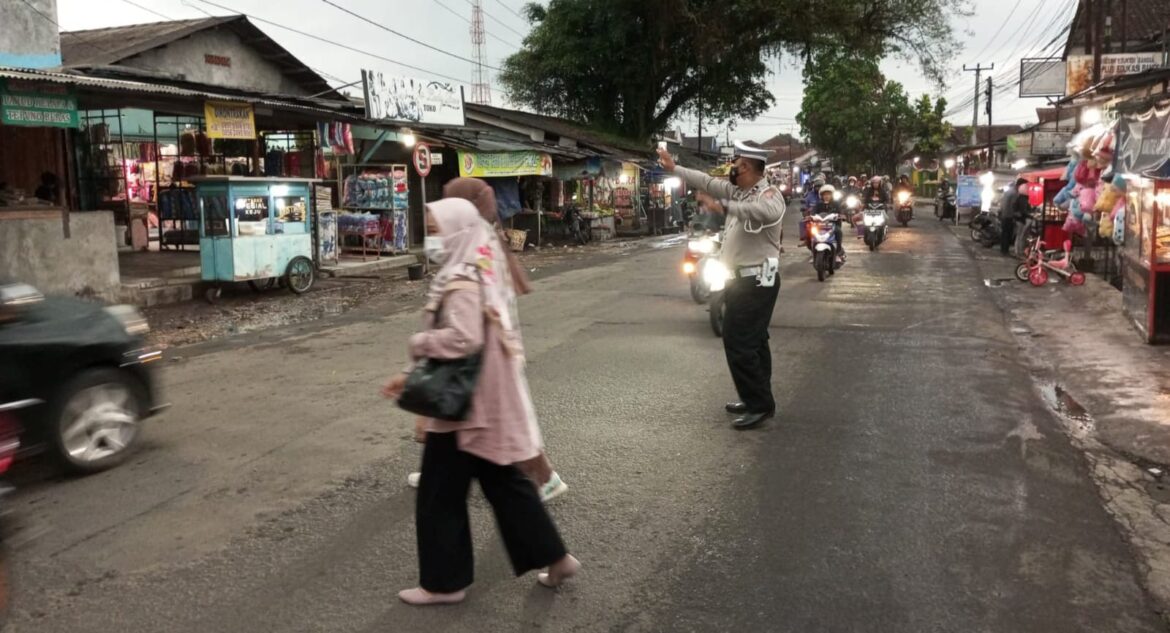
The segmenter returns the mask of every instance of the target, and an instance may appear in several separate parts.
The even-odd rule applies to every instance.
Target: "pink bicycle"
[[[1071,240],[1065,240],[1063,247],[1063,256],[1052,258],[1049,253],[1044,252],[1044,243],[1038,240],[1029,253],[1028,259],[1020,265],[1030,265],[1028,280],[1034,287],[1041,287],[1048,283],[1051,272],[1065,278],[1072,286],[1082,286],[1086,280],[1085,274],[1077,270],[1071,256]]]

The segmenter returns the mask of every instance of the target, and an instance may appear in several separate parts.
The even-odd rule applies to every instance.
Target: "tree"
[[[831,156],[835,170],[856,173],[862,171],[891,174],[895,171],[900,158],[911,146],[924,126],[918,111],[900,83],[886,80],[875,59],[844,49],[828,49],[812,57],[806,65],[804,99],[797,120],[809,142]]]
[[[946,98],[940,97],[932,103],[930,96],[923,94],[915,105],[915,114],[918,125],[915,135],[916,140],[915,149],[916,153],[923,156],[937,156],[942,150],[945,144],[952,134],[953,126],[944,118],[947,107]]]
[[[846,42],[860,55],[902,54],[918,60],[928,75],[937,78],[956,47],[947,16],[967,13],[968,0],[651,0],[551,0],[546,7],[532,3],[524,9],[533,25],[522,49],[505,60],[500,78],[510,101],[548,115],[559,116],[638,140],[647,140],[681,114],[702,107],[704,117],[716,121],[755,117],[774,103],[767,86],[767,58],[793,52],[809,59],[817,52]]]

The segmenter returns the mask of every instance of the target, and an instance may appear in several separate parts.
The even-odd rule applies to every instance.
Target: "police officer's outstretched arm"
[[[687,182],[688,186],[704,191],[716,198],[729,198],[733,196],[736,188],[726,180],[712,177],[703,172],[678,166],[666,150],[658,149],[660,162],[667,171],[672,172],[681,177]]]

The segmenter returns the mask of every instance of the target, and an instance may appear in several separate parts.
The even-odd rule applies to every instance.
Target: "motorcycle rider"
[[[811,184],[805,194],[801,204],[803,214],[800,226],[800,237],[798,246],[805,246],[810,244],[807,226],[807,217],[817,205],[819,201],[819,189],[825,186],[825,180],[823,175],[818,175],[812,180]]]
[[[842,193],[847,197],[849,195],[855,195],[860,196],[861,190],[857,176],[849,176],[849,177]]]
[[[868,204],[872,202],[880,202],[884,205],[889,205],[890,201],[890,195],[885,186],[880,176],[874,176],[864,190],[862,196],[862,204]]]
[[[831,214],[837,214],[837,218],[834,224],[834,232],[837,250],[836,255],[839,262],[844,262],[845,256],[843,241],[842,221],[846,212],[841,202],[834,199],[836,190],[832,185],[825,185],[819,189],[819,199],[817,205],[810,210],[810,214],[825,217]]]
[[[904,174],[899,176],[897,184],[895,187],[895,196],[902,191],[907,191],[913,194],[913,187],[908,176]]]

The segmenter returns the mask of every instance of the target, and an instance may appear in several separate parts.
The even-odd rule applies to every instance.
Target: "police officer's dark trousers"
[[[729,281],[725,291],[726,312],[723,330],[724,347],[730,371],[740,399],[751,413],[775,412],[775,403],[771,388],[772,363],[768,329],[780,286],[779,277],[773,287],[760,287],[754,276]]]

